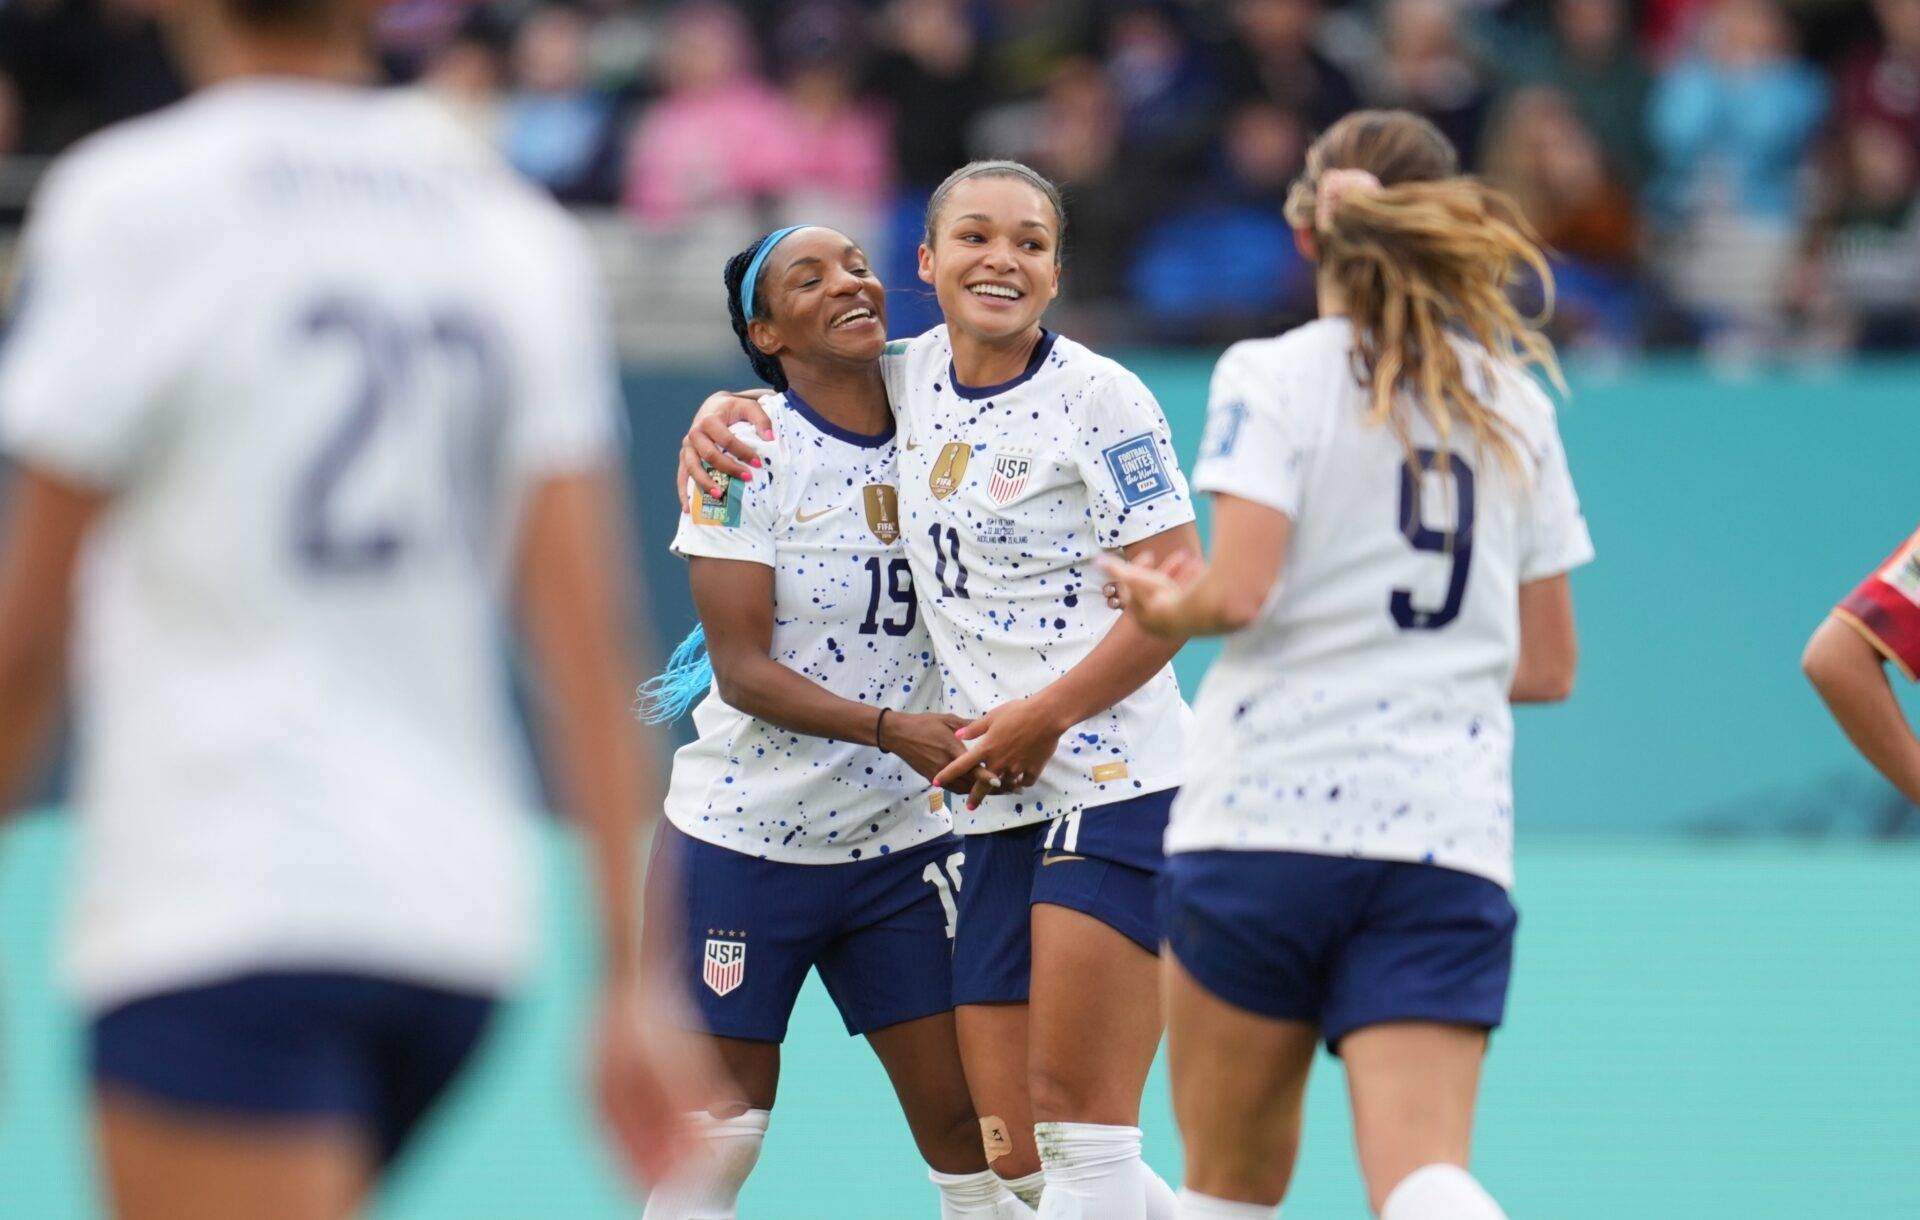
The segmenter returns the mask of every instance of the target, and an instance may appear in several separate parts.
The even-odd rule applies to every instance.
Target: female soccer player
[[[678,883],[700,1017],[735,1085],[696,1117],[713,1151],[706,1171],[652,1197],[647,1220],[709,1220],[729,1216],[758,1154],[774,1102],[786,1025],[809,969],[818,969],[851,1034],[865,1035],[886,1068],[941,1196],[943,1218],[1032,1216],[987,1167],[956,1044],[949,951],[960,851],[934,776],[960,753],[960,718],[935,714],[940,690],[901,537],[894,422],[878,359],[885,344],[885,293],[858,245],[832,228],[799,226],[776,230],[730,260],[724,275],[734,330],[754,369],[778,392],[767,404],[778,434],[751,471],[684,515],[673,547],[686,558],[709,661],[687,663],[652,685],[649,714],[669,718],[712,682],[695,715],[699,737],[675,756],[663,852]]]
[[[960,1045],[990,1159],[1029,1198],[1044,1164],[1046,1199],[1040,1214],[1122,1220],[1171,1215],[1171,1192],[1140,1163],[1139,1099],[1160,1035],[1154,882],[1168,810],[1183,770],[1188,714],[1168,663],[1176,646],[1148,635],[1104,603],[1093,561],[1104,552],[1198,553],[1191,506],[1159,405],[1127,369],[1042,326],[1044,312],[1058,290],[1065,215],[1053,184],[1016,162],[979,162],[955,171],[930,199],[919,274],[935,288],[947,324],[891,349],[883,363],[900,433],[901,530],[942,676],[945,709],[968,717],[969,749],[935,777],[944,786],[985,769],[956,820],[967,845],[952,966]],[[711,399],[685,446],[683,473],[713,492],[699,457],[740,473],[721,447],[747,457],[752,448],[727,428],[738,417],[769,427],[750,404]]]
[[[358,1213],[379,1174],[473,1053],[499,997],[523,977],[537,941],[536,852],[502,663],[509,584],[547,695],[556,770],[593,844],[605,958],[598,1088],[623,1152],[650,1177],[676,1165],[700,1050],[643,1010],[634,921],[635,832],[654,785],[644,740],[633,727],[617,519],[617,384],[585,244],[562,214],[424,102],[372,89],[364,7],[333,0],[189,0],[171,14],[200,95],[88,142],[57,166],[38,200],[23,252],[29,281],[0,366],[0,442],[14,462],[0,556],[0,791],[15,792],[61,699],[70,626],[78,660],[77,891],[67,971],[88,1014],[98,1134],[110,1206],[139,1220],[331,1220]],[[663,1003],[676,981],[666,971],[646,981],[648,1005]]]
[[[1910,682],[1920,673],[1920,536],[1914,535],[1840,603],[1810,639],[1803,656],[1803,669],[1854,746],[1909,800],[1920,804],[1920,745],[1895,696],[1884,667],[1890,659]]]
[[[1163,885],[1168,933],[1169,1050],[1177,1114],[1188,1153],[1182,1220],[1247,1220],[1271,1216],[1290,1178],[1316,1036],[1345,1060],[1369,1202],[1385,1220],[1491,1220],[1504,1214],[1465,1169],[1481,1059],[1503,1012],[1516,918],[1511,901],[1511,701],[1560,701],[1571,689],[1577,652],[1567,572],[1593,556],[1548,400],[1521,368],[1524,359],[1554,369],[1551,347],[1515,311],[1505,291],[1516,264],[1548,271],[1514,204],[1459,173],[1455,151],[1429,121],[1403,111],[1350,114],[1316,141],[1286,207],[1302,251],[1317,263],[1321,319],[1281,337],[1236,344],[1213,374],[1209,428],[1194,483],[1215,498],[1211,564],[1176,556],[1112,566],[1131,620],[1168,640],[1232,633],[1200,690],[1192,767],[1172,817]]]

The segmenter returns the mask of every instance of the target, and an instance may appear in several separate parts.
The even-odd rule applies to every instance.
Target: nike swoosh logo
[[[838,511],[847,506],[839,505],[812,514],[808,514],[797,511],[795,519],[797,523],[808,523]]]
[[[909,450],[916,449],[920,447],[911,437],[905,439],[904,443],[904,447]]]
[[[1063,862],[1081,861],[1087,858],[1083,856],[1067,854],[1062,854],[1043,857],[1042,866]]]

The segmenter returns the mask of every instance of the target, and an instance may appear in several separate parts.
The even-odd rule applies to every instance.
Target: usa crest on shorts
[[[711,936],[705,942],[702,976],[704,983],[718,996],[725,996],[740,986],[744,979],[746,945],[744,941],[719,939]]]
[[[1011,452],[1001,452],[994,455],[988,489],[988,497],[997,506],[1007,505],[1017,498],[1026,488],[1036,460],[1030,455]]]

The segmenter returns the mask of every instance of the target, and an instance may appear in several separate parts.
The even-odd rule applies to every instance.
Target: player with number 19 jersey
[[[676,834],[662,837],[662,854],[678,884],[690,959],[702,967],[692,990],[703,1028],[714,1036],[780,1043],[808,971],[818,969],[851,1034],[863,1034],[951,1009],[947,951],[961,870],[943,794],[897,755],[873,746],[796,733],[726,704],[717,677],[692,713],[698,737],[675,754],[666,812]],[[936,670],[900,541],[893,429],[869,436],[839,428],[790,389],[764,401],[777,439],[759,444],[763,463],[751,482],[730,481],[725,500],[699,495],[692,514],[683,513],[672,549],[683,557],[732,560],[773,569],[772,660],[843,698],[909,715],[934,709],[938,698]]]
[[[725,502],[702,496],[698,516],[684,514],[672,547],[677,554],[757,563],[774,569],[776,605],[771,657],[839,696],[903,712],[936,710],[938,685],[930,644],[901,547],[893,433],[869,437],[835,427],[790,390],[763,403],[775,424],[776,440],[762,443],[764,466],[751,483],[730,482]],[[677,829],[691,837],[744,854],[787,863],[836,864],[891,853],[950,833],[944,797],[897,755],[854,743],[800,735],[734,709],[722,700],[717,683],[692,713],[698,738],[676,753],[665,813]]]
[[[883,361],[899,424],[902,530],[943,674],[945,710],[971,718],[1044,688],[1087,656],[1120,617],[1105,601],[1096,557],[1194,520],[1194,511],[1163,414],[1151,393],[1128,369],[1061,335],[1044,332],[1024,373],[1000,386],[968,387],[956,382],[944,325],[915,339],[891,344]],[[1189,713],[1170,665],[1113,707],[1068,730],[1041,776],[1021,794],[989,798],[975,811],[955,810],[956,828],[967,834],[996,832],[1175,788],[1184,776]]]
[[[1429,863],[1512,885],[1511,684],[1519,643],[1518,588],[1586,564],[1595,552],[1571,481],[1551,402],[1526,374],[1463,347],[1463,362],[1484,371],[1477,391],[1513,429],[1525,468],[1517,475],[1459,445],[1444,455],[1425,412],[1406,413],[1423,472],[1416,482],[1400,438],[1368,421],[1369,393],[1351,374],[1352,326],[1338,316],[1230,348],[1217,365],[1196,487],[1269,506],[1294,521],[1280,583],[1253,625],[1228,637],[1197,698],[1193,760],[1168,833],[1168,852],[1250,849]]]

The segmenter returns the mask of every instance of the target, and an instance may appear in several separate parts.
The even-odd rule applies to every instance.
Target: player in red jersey
[[[1901,709],[1884,668],[1889,659],[1910,680],[1920,680],[1920,533],[1914,534],[1835,608],[1810,639],[1802,658],[1803,669],[1854,746],[1909,800],[1920,805],[1920,742]]]

